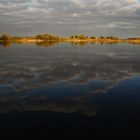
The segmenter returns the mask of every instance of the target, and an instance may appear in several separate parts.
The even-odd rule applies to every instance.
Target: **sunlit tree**
[[[45,34],[41,35],[36,35],[36,37],[34,38],[38,39],[52,41],[50,40],[54,41],[52,40],[56,41],[54,40],[60,40],[60,37],[58,36],[53,35],[49,34]]]
[[[7,41],[11,39],[12,38],[9,34],[5,33],[7,34],[3,34],[0,38],[0,40]]]

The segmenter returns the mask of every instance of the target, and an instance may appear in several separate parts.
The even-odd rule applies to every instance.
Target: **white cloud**
[[[88,33],[93,31],[100,32],[100,34],[103,30],[107,33],[106,25],[116,28],[118,24],[113,25],[115,24],[113,23],[120,23],[124,22],[129,23],[131,22],[133,27],[139,28],[140,18],[140,5],[137,0],[66,0],[15,0],[9,1],[11,0],[4,1],[6,0],[1,0],[0,3],[0,31],[4,31],[4,25],[6,31],[8,30],[13,31],[12,27],[8,27],[7,29],[6,25],[9,26],[12,24],[14,26],[15,23],[21,27],[23,26],[29,28],[28,26],[32,24],[34,26],[30,27],[29,33],[30,32],[35,32],[39,30],[35,29],[31,29],[36,26],[40,27],[40,31],[44,31],[43,27],[47,30],[55,32],[64,32],[69,34],[68,29],[65,29],[71,27],[71,32],[80,30],[84,32],[87,28]],[[98,25],[104,26],[104,29],[100,30]],[[56,27],[57,23],[61,23],[61,27]],[[139,32],[134,30],[134,34],[140,34],[140,30]],[[46,25],[46,28],[41,26],[42,25]],[[125,28],[129,27],[127,25],[123,27]],[[87,25],[84,26],[85,21]],[[119,30],[117,30],[118,35],[119,34]],[[63,26],[63,22],[64,24],[66,26]],[[59,30],[61,29],[62,31]],[[91,29],[90,31],[88,30]],[[132,34],[132,29],[131,32]]]

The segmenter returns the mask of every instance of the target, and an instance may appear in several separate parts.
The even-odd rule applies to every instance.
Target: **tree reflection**
[[[38,47],[48,47],[53,46],[61,42],[57,41],[46,41],[44,42],[35,42],[35,45]],[[13,43],[18,44],[30,44],[27,42],[28,43],[19,42],[5,41],[1,41],[0,43],[0,47],[1,46],[5,48],[6,48],[10,47]]]
[[[78,45],[82,47],[88,44],[88,42],[84,41],[75,41],[71,42],[73,41],[69,42],[74,45]]]
[[[36,46],[39,47],[43,47],[41,46],[45,47],[48,47],[53,46],[59,43],[59,41],[44,41],[42,42],[36,42]]]
[[[1,43],[0,41],[0,46],[1,46],[5,48],[9,48],[11,46],[12,42],[10,41],[2,41]]]

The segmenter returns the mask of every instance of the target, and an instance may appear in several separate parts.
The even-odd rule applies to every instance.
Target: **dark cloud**
[[[64,35],[68,35],[77,33],[81,33],[83,32],[89,35],[95,34],[100,35],[105,34],[109,35],[110,34],[126,36],[138,36],[140,33],[138,30],[140,23],[139,19],[140,19],[139,13],[140,9],[140,4],[135,0],[77,0],[21,0],[2,0],[0,3],[0,32],[9,32],[13,34],[29,34],[49,32],[52,33]]]

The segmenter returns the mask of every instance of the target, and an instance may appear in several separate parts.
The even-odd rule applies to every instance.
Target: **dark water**
[[[0,128],[36,127],[45,128],[80,128],[111,129],[115,128],[122,129],[135,129],[139,130],[140,126],[140,45],[124,44],[88,44],[80,46],[81,45],[61,43],[59,44],[52,43],[50,48],[48,45],[37,44],[37,46],[32,44],[25,45],[21,44],[13,44],[7,48],[0,46]]]

